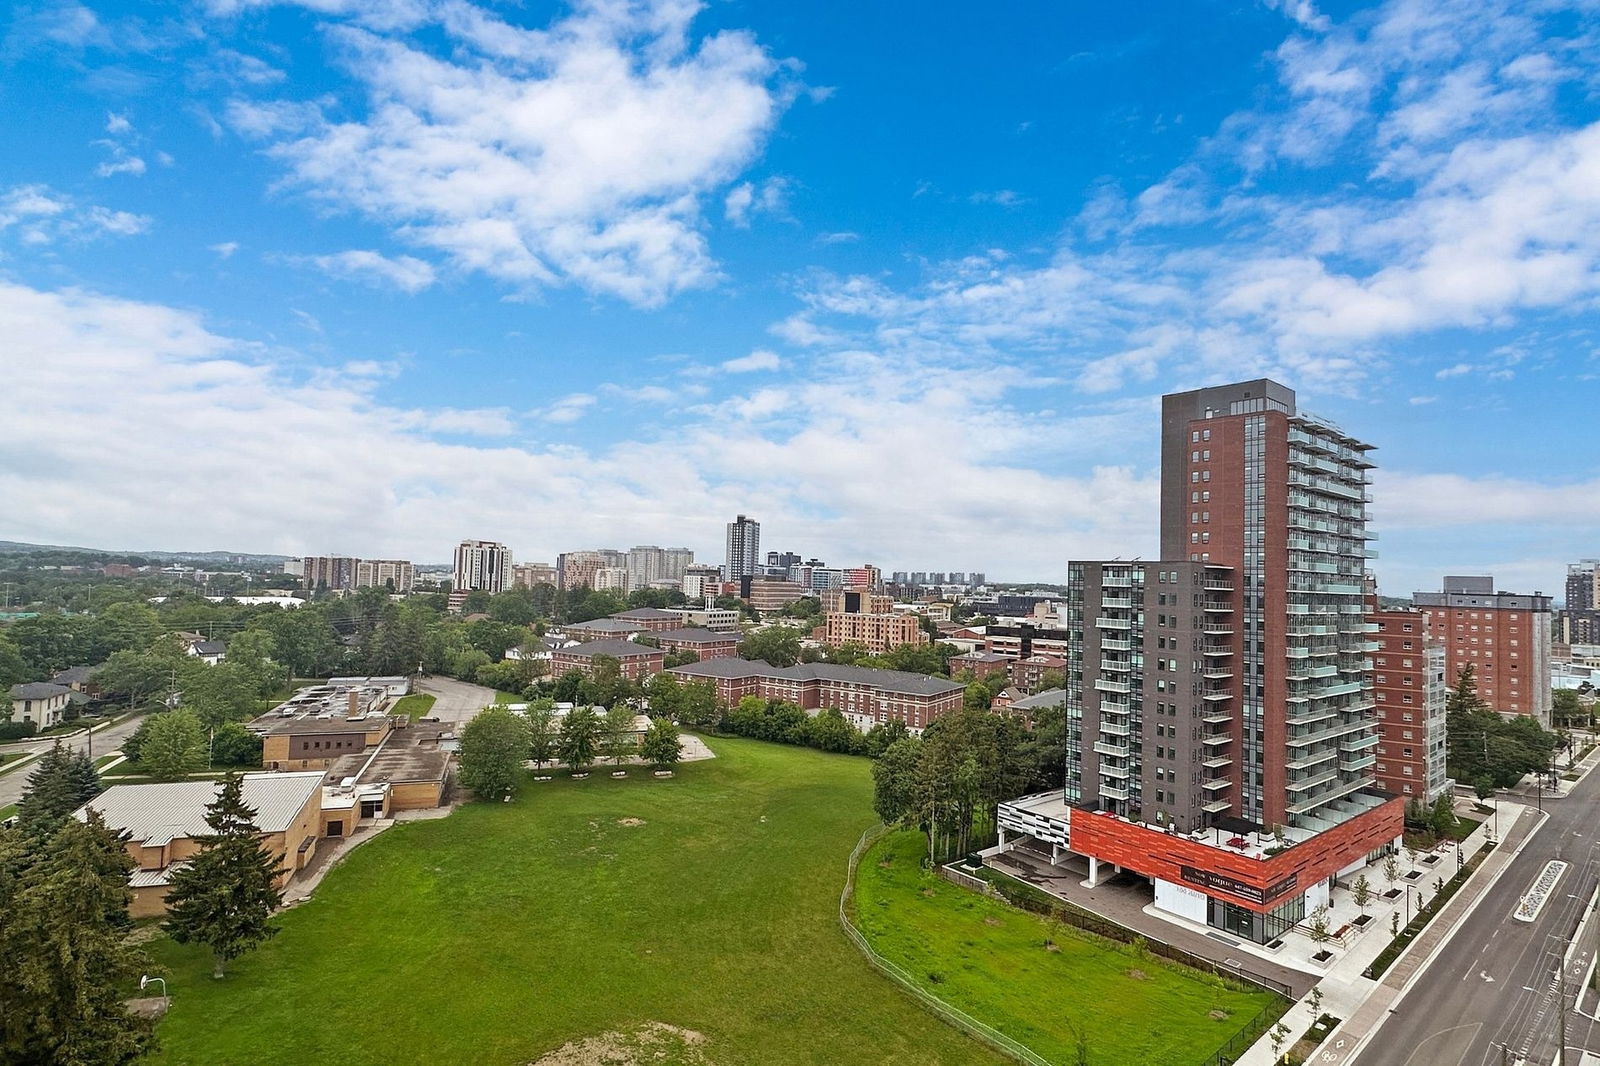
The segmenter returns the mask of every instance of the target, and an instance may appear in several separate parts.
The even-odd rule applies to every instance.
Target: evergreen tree
[[[212,947],[215,979],[223,977],[225,964],[273,936],[279,931],[270,919],[283,900],[275,882],[280,870],[277,859],[262,848],[255,810],[242,800],[242,778],[232,773],[224,781],[217,797],[206,809],[205,820],[212,833],[195,838],[200,848],[192,860],[172,875],[165,928],[179,943],[200,942]]]
[[[20,856],[26,838],[20,833],[0,832],[0,971],[7,975],[0,983],[0,1061],[28,1066],[115,1066],[135,1061],[154,1046],[150,1023],[128,1012],[122,998],[146,962],[141,952],[127,943],[128,878],[134,866],[118,838],[92,810],[84,823],[68,818],[27,863]]]
[[[29,836],[43,838],[52,835],[74,811],[103,790],[101,783],[92,763],[85,754],[67,750],[58,742],[40,758],[39,763],[29,776],[26,789],[18,807],[18,824]]]

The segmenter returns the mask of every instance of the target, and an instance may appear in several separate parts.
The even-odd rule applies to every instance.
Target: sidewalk
[[[1364,1043],[1385,1019],[1391,1006],[1402,996],[1411,982],[1515,859],[1518,852],[1544,818],[1529,807],[1514,805],[1516,812],[1500,845],[1485,860],[1483,864],[1377,983],[1359,975],[1367,962],[1355,966],[1352,974],[1345,965],[1335,964],[1321,986],[1324,994],[1323,1012],[1345,1020],[1317,1049],[1315,1060],[1320,1066],[1336,1066],[1353,1061]],[[1282,1019],[1291,1034],[1285,1050],[1312,1025],[1310,1005],[1303,998]],[[1271,1040],[1265,1036],[1237,1060],[1236,1066],[1272,1066]],[[1378,949],[1366,954],[1369,962],[1390,940],[1386,928],[1372,939]]]

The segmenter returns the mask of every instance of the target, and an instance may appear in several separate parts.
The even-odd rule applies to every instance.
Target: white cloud
[[[151,222],[147,217],[96,205],[82,205],[69,196],[41,184],[14,186],[0,193],[0,235],[12,234],[25,245],[42,246],[62,242],[82,242],[105,236],[129,236],[144,232]]]
[[[110,177],[118,174],[143,175],[147,169],[146,164],[141,157],[133,155],[120,146],[111,146],[111,158],[97,166],[95,172],[99,177]]]
[[[991,204],[1006,207],[1013,207],[1028,201],[1014,190],[1008,189],[975,192],[968,197],[971,203],[978,204]]]
[[[826,245],[853,243],[860,240],[860,234],[850,231],[839,231],[819,234],[817,238],[818,243]]]
[[[727,360],[720,364],[722,371],[735,374],[759,371],[777,371],[781,365],[781,360],[777,353],[766,349],[756,349],[747,355]]]
[[[1279,11],[1303,28],[1320,32],[1325,31],[1331,26],[1331,20],[1327,16],[1319,14],[1311,0],[1264,0],[1265,6],[1270,9]]]
[[[332,277],[360,282],[379,288],[392,288],[412,295],[431,286],[437,278],[434,268],[425,261],[409,256],[389,257],[372,250],[348,250],[328,255],[301,257],[295,260],[308,263]]]
[[[228,241],[208,246],[208,250],[217,254],[220,259],[228,259],[238,250],[240,246],[239,242],[233,241]]]
[[[771,177],[758,184],[747,182],[739,184],[729,191],[724,200],[725,216],[732,225],[746,229],[750,224],[752,216],[759,213],[772,214],[781,214],[785,212],[788,187],[788,181],[780,177]]]
[[[0,497],[19,502],[7,515],[9,535],[31,540],[198,547],[295,552],[318,549],[432,560],[465,535],[497,536],[530,558],[593,543],[683,541],[715,557],[726,518],[737,511],[757,514],[775,535],[786,528],[822,556],[892,565],[926,557],[996,573],[1058,577],[1064,558],[1152,549],[1155,481],[1122,468],[1100,466],[1060,477],[1030,469],[1043,431],[1063,428],[993,404],[994,391],[957,373],[933,371],[911,377],[890,363],[824,369],[790,394],[782,417],[734,417],[735,399],[705,416],[594,446],[567,440],[536,448],[515,442],[515,419],[505,411],[385,405],[374,388],[393,367],[350,364],[307,376],[293,353],[275,353],[217,334],[189,312],[78,291],[47,292],[0,282],[0,329],[7,338],[8,433],[0,438]],[[589,393],[560,398],[545,412],[548,435],[563,431],[560,412],[582,413],[597,402]],[[1052,500],[1049,508],[1015,508],[1016,499]],[[896,492],[883,492],[885,469],[896,471]],[[938,463],[907,463],[907,455],[939,455]],[[165,506],[148,506],[157,485]]]
[[[127,116],[114,113],[108,113],[105,128],[106,132],[114,135],[132,132],[133,127]]]
[[[444,253],[463,269],[480,271],[524,291],[569,282],[643,306],[656,306],[681,290],[710,284],[718,274],[700,227],[701,200],[752,161],[793,92],[774,88],[781,69],[747,33],[723,30],[693,42],[689,27],[698,5],[670,0],[629,5],[589,0],[545,30],[524,30],[470,4],[392,5],[380,11],[332,1],[306,5],[332,16],[358,12],[367,29],[341,23],[326,31],[367,98],[364,113],[347,120],[315,102],[234,102],[228,112],[235,129],[270,140],[269,152],[289,168],[289,183],[330,204],[356,211],[391,226],[400,238]],[[397,32],[420,24],[433,17],[450,45],[445,59]]]
[[[1422,406],[1435,403],[1440,397],[1433,395],[1416,395],[1409,398],[1408,403],[1412,406]]]
[[[546,421],[559,424],[568,424],[580,420],[596,402],[596,398],[593,394],[575,393],[561,398],[539,412],[537,416]]]

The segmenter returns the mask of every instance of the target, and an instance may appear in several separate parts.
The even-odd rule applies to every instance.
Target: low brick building
[[[112,786],[74,813],[84,821],[90,808],[101,814],[111,830],[128,833],[126,848],[138,866],[131,878],[131,917],[140,918],[164,914],[172,873],[200,850],[195,838],[211,832],[204,819],[206,806],[214,801],[220,790],[220,782],[206,780]],[[311,861],[321,829],[322,774],[318,772],[245,774],[242,779],[242,800],[256,812],[262,848],[275,859],[280,870],[277,881],[280,888]]]
[[[967,671],[971,672],[975,679],[981,680],[995,674],[1005,673],[1010,663],[1014,661],[1011,657],[984,651],[975,651],[951,657],[949,664],[950,674],[954,676]]]
[[[663,650],[669,652],[691,651],[697,654],[700,660],[735,657],[741,638],[737,632],[719,632],[698,628],[672,628],[651,633]]]
[[[1008,667],[1010,678],[1013,684],[1027,691],[1035,691],[1043,685],[1046,673],[1064,674],[1068,662],[1066,658],[1044,654],[1036,654],[1025,658],[1013,660]]]
[[[609,616],[616,620],[639,626],[644,632],[656,632],[679,628],[682,626],[680,615],[674,611],[646,607],[627,610]]]
[[[662,649],[620,639],[605,639],[553,650],[551,658],[551,670],[555,677],[575,670],[585,676],[592,676],[595,659],[606,657],[614,659],[618,662],[622,676],[630,680],[639,680],[664,670],[665,653]]]
[[[903,672],[808,662],[791,667],[777,667],[762,661],[723,658],[673,668],[670,673],[688,680],[710,680],[715,684],[719,702],[730,707],[747,695],[793,703],[810,712],[834,707],[861,730],[892,721],[902,721],[912,732],[919,732],[935,719],[961,707],[965,687],[947,679]]]

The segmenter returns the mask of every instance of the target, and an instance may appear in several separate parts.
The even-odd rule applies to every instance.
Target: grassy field
[[[156,939],[150,950],[169,975],[173,1007],[158,1031],[164,1048],[154,1061],[173,1064],[526,1064],[568,1041],[660,1022],[705,1034],[699,1052],[650,1061],[718,1066],[1000,1064],[1006,1061],[933,1018],[859,956],[837,928],[836,910],[847,854],[872,819],[867,761],[745,740],[715,739],[717,759],[681,766],[671,781],[639,776],[527,783],[511,805],[469,805],[445,819],[401,824],[356,851],[318,887],[312,901],[285,914],[282,934],[214,982],[204,950]]]
[[[396,702],[391,713],[407,715],[412,721],[429,713],[436,701],[436,696],[426,693],[414,693],[403,697]]]
[[[1069,929],[1051,929],[1042,918],[942,880],[920,869],[927,842],[918,832],[898,832],[875,844],[861,860],[855,896],[858,924],[877,952],[915,976],[937,996],[1056,1062],[1075,1062],[1076,1032],[1084,1034],[1092,1066],[1198,1066],[1277,998],[1266,992],[1228,990],[1220,981]]]

